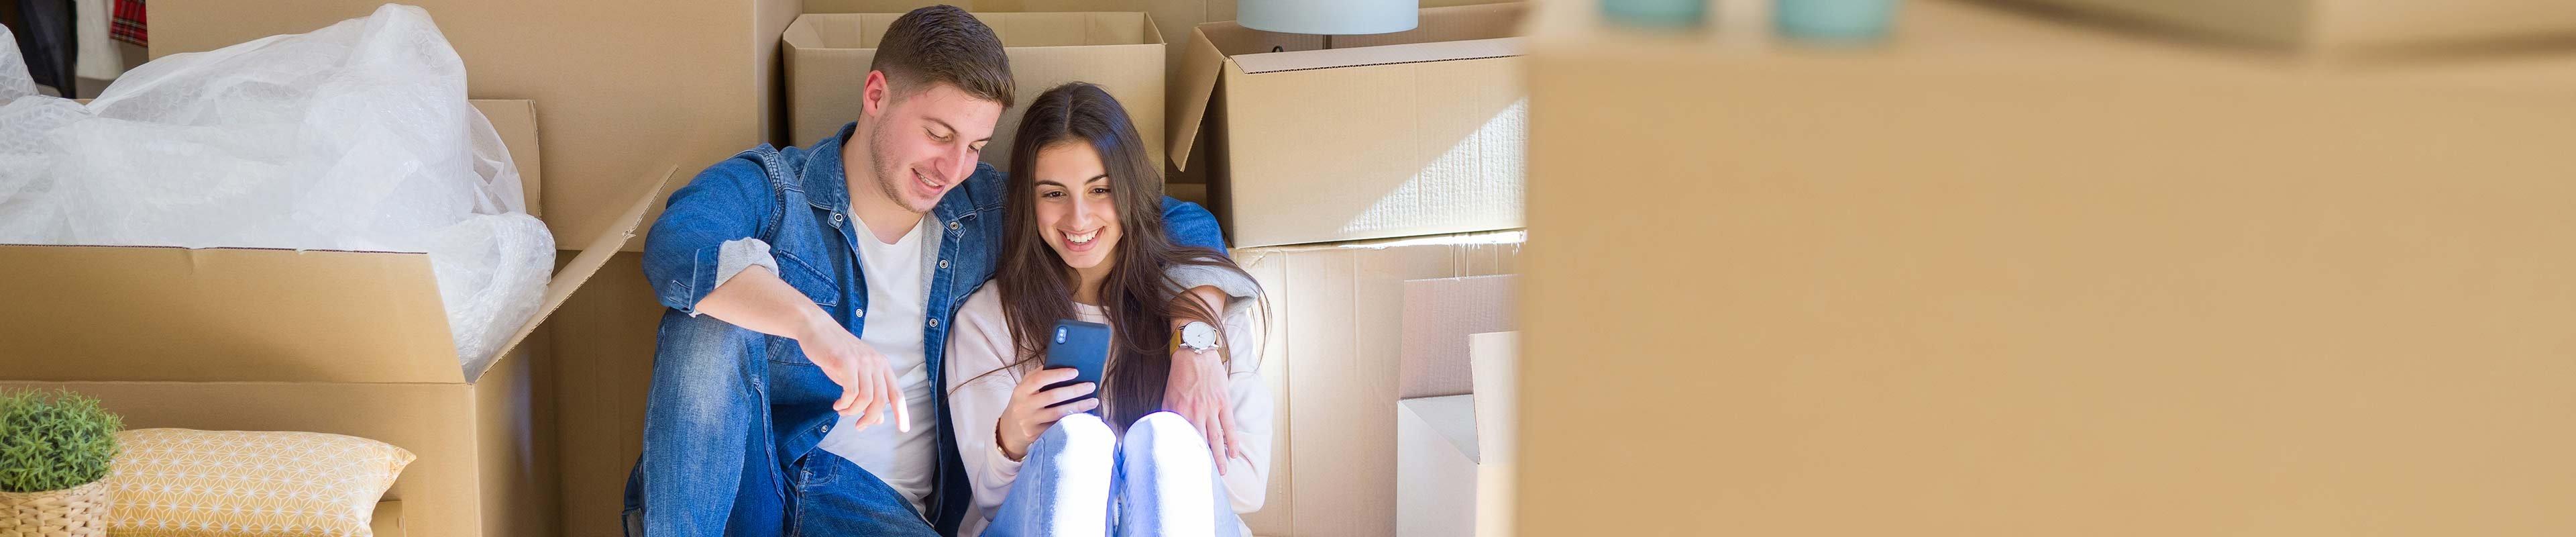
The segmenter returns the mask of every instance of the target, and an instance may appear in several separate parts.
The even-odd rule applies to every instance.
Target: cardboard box
[[[1512,404],[1516,393],[1510,385],[1517,357],[1517,332],[1498,332],[1459,337],[1462,343],[1473,341],[1477,379],[1473,393],[1405,399],[1398,402],[1398,536],[1475,536],[1496,537],[1512,535],[1512,452],[1516,434]]]
[[[560,0],[533,2],[481,0],[410,0],[429,12],[466,67],[471,98],[532,99],[548,104],[541,131],[547,150],[549,189],[541,201],[558,245],[578,245],[609,230],[629,203],[634,180],[677,158],[684,176],[669,186],[675,189],[702,168],[762,142],[787,143],[778,36],[800,12],[797,0]],[[151,56],[206,51],[272,35],[302,33],[373,12],[383,0],[164,0],[151,5]],[[643,241],[633,240],[624,249],[639,252]],[[660,213],[660,202],[647,212],[647,222]]]
[[[1414,280],[1403,283],[1401,363],[1402,367],[1398,396],[1406,399],[1471,393],[1475,385],[1471,378],[1469,334],[1511,331],[1517,328],[1517,276],[1501,275]]]
[[[2576,190],[2564,154],[2576,125],[2576,53],[2548,52],[2348,67],[2286,64],[2283,55],[2116,32],[1972,2],[1906,1],[1897,39],[1878,49],[1827,51],[1726,43],[1716,37],[1612,33],[1582,5],[1543,15],[1531,38],[1532,238],[1524,262],[1521,476],[1519,530],[1528,535],[2575,535],[2576,465],[2576,360],[2567,360],[2576,325]],[[1603,471],[1615,461],[1654,461],[1652,471]]]
[[[1173,162],[1178,168],[1207,167],[1216,211],[1232,240],[1243,246],[1296,244],[1504,229],[1522,226],[1522,161],[1526,108],[1515,36],[1523,6],[1517,3],[1423,9],[1416,30],[1389,34],[1334,37],[1334,49],[1323,49],[1324,36],[1260,32],[1230,22],[1201,24],[1188,42],[1169,115]],[[1194,163],[1191,151],[1202,129],[1207,132],[1207,157]]]
[[[1355,243],[1235,249],[1232,257],[1263,287],[1270,313],[1261,364],[1279,399],[1274,459],[1267,504],[1261,512],[1245,517],[1257,534],[1360,537],[1396,534],[1396,406],[1400,361],[1403,286],[1406,280],[1513,273],[1520,262],[1521,232],[1511,231]]]
[[[2400,0],[2010,0],[2030,4],[2061,7],[2196,32],[2220,38],[2286,46],[2321,52],[2371,52],[2434,46],[2509,42],[2576,36],[2576,10],[2562,0],[2446,0],[2433,2]]]
[[[1476,527],[1480,535],[1505,536],[1515,535],[1516,472],[1519,447],[1519,378],[1520,358],[1519,331],[1474,334],[1468,337],[1475,382],[1476,425],[1479,433],[1479,470],[1476,492]]]
[[[1236,1],[1227,0],[808,0],[804,7],[806,13],[899,13],[930,5],[943,4],[955,5],[974,12],[1071,11],[1142,11],[1147,13],[1162,33],[1170,39],[1186,39],[1190,30],[1201,23],[1229,21],[1235,19]],[[1206,184],[1205,166],[1187,170],[1171,169],[1166,171],[1168,182]],[[1185,48],[1176,43],[1166,47],[1167,79],[1177,83]],[[1427,7],[1495,3],[1495,0],[1421,0],[1421,7]],[[1172,88],[1166,95],[1179,95],[1187,92]],[[1204,154],[1204,144],[1197,150]]]
[[[558,456],[561,461],[563,535],[585,537],[624,537],[620,516],[624,505],[623,488],[641,453],[643,428],[651,385],[660,317],[668,310],[655,297],[641,267],[641,253],[623,252],[611,257],[589,282],[553,316],[546,331],[553,337],[553,378],[558,394]]]
[[[402,537],[406,535],[403,529],[402,522],[401,501],[380,501],[372,513],[370,521],[370,529],[373,537]]]
[[[1475,394],[1402,399],[1397,404],[1398,527],[1395,534],[1409,537],[1428,536],[1479,536],[1476,521],[1480,467]]]
[[[975,13],[975,17],[993,29],[1006,48],[1016,90],[1015,106],[1004,112],[981,160],[1006,169],[1011,151],[1010,142],[1026,106],[1047,89],[1072,81],[1092,82],[1111,93],[1129,113],[1154,162],[1161,162],[1164,123],[1165,45],[1162,36],[1143,12],[1089,12],[1081,13]],[[878,42],[887,27],[903,13],[811,14],[799,16],[783,36],[788,58],[789,107],[795,141],[809,144],[831,135],[861,115],[860,83],[866,79]]]
[[[0,387],[68,389],[96,397],[133,427],[317,431],[371,438],[401,446],[418,456],[386,496],[404,503],[406,530],[428,535],[556,535],[552,397],[539,326],[628,236],[660,184],[648,181],[630,186],[628,207],[613,230],[588,240],[548,284],[541,309],[481,371],[464,371],[455,352],[425,254],[275,249],[0,245],[0,296],[9,296],[14,307],[0,309],[0,341],[12,342],[0,355]],[[477,102],[508,140],[532,140],[535,126],[528,102]],[[537,161],[515,146],[514,159],[524,168]],[[522,168],[526,181],[538,181],[541,174]],[[647,180],[667,179],[668,166]]]

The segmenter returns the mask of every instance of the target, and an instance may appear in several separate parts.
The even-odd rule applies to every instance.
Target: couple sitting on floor
[[[1253,316],[1261,291],[1227,256],[1213,217],[1198,206],[1164,197],[1159,169],[1122,106],[1098,87],[1078,82],[1050,89],[1029,104],[1016,133],[993,132],[1015,92],[1002,46],[991,30],[956,7],[936,6],[908,12],[886,29],[866,79],[850,81],[864,103],[858,120],[806,149],[754,147],[707,169],[673,195],[648,236],[643,267],[665,311],[658,338],[642,455],[627,485],[628,533],[654,537],[720,535],[1234,535],[1246,534],[1238,515],[1261,507],[1269,466],[1272,402],[1259,373]],[[1060,319],[1106,323],[1113,335],[1100,382],[1048,388],[1075,378],[1075,370],[1043,368],[1053,330]],[[999,134],[1011,136],[1008,174],[977,163],[983,146]]]

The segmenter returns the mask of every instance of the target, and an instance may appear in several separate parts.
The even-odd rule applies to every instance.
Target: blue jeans
[[[1017,478],[982,535],[986,537],[1100,535],[1109,534],[1138,537],[1172,535],[1239,537],[1241,524],[1214,469],[1214,461],[1203,438],[1192,424],[1172,412],[1153,413],[1129,427],[1123,439],[1117,438],[1098,416],[1080,413],[1061,419],[1031,444]]]
[[[908,501],[863,468],[809,444],[781,450],[773,416],[811,414],[815,408],[825,409],[841,390],[813,365],[765,359],[774,339],[709,317],[667,311],[662,321],[647,411],[643,452],[627,484],[624,522],[629,536],[938,535]]]

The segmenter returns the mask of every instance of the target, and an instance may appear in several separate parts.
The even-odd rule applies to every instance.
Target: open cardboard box
[[[392,443],[418,455],[386,496],[401,501],[405,530],[418,535],[547,535],[555,533],[550,399],[531,377],[535,330],[623,244],[675,167],[665,166],[633,185],[625,212],[559,268],[543,295],[543,305],[480,370],[467,374],[456,357],[428,258],[420,253],[224,248],[0,245],[0,293],[11,305],[0,309],[0,388],[64,388],[98,398],[134,428],[175,427],[213,430],[292,430],[344,434]],[[529,185],[537,183],[533,106],[527,101],[476,101],[502,134]]]
[[[1004,46],[1016,87],[1014,107],[1004,112],[981,158],[997,167],[1007,167],[1012,136],[1027,105],[1047,89],[1073,81],[1090,82],[1110,93],[1130,115],[1151,157],[1159,163],[1164,139],[1165,40],[1147,15],[1141,12],[1058,12],[1050,13],[973,13],[993,30]],[[861,84],[866,78],[878,44],[886,30],[903,12],[811,14],[798,17],[781,36],[787,59],[786,75],[793,144],[814,144],[861,115]]]
[[[1178,169],[1205,169],[1213,207],[1237,247],[1253,247],[1497,230],[1522,227],[1525,96],[1520,71],[1518,28],[1525,6],[1511,3],[1422,9],[1415,30],[1377,35],[1334,36],[1328,50],[1323,36],[1257,31],[1232,22],[1204,23],[1193,29],[1173,88],[1169,154]],[[1191,151],[1205,129],[1206,157],[1194,162]]]

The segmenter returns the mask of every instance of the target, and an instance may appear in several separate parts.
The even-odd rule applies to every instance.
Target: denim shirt
[[[719,257],[725,242],[754,237],[768,243],[778,276],[811,300],[856,335],[864,335],[867,290],[854,253],[860,225],[851,211],[840,150],[856,126],[852,123],[808,149],[756,146],[708,168],[672,195],[646,240],[642,267],[661,304],[688,314],[720,281]],[[990,279],[996,269],[1005,223],[1006,184],[1002,173],[980,162],[972,175],[943,197],[926,216],[940,235],[928,289],[924,327],[884,327],[924,330],[925,360],[934,387],[947,385],[941,359],[957,307]],[[938,425],[939,467],[927,514],[942,533],[953,532],[969,491],[950,427],[944,392],[933,389]],[[808,408],[772,407],[772,423],[780,461],[796,460],[815,447],[836,415],[826,404]],[[1166,197],[1162,208],[1168,232],[1176,243],[1225,251],[1217,222],[1203,207]],[[772,363],[810,365],[796,341],[770,335],[760,352]]]

